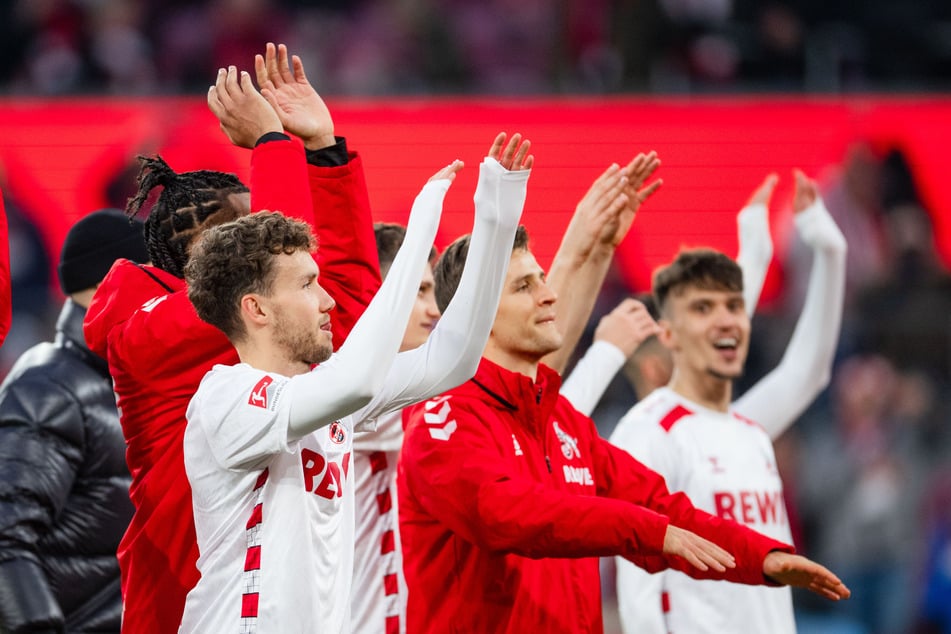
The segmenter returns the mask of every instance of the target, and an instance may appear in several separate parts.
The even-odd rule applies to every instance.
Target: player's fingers
[[[509,140],[502,152],[502,156],[500,163],[507,169],[511,168],[516,150],[522,138],[520,133],[515,133]]]
[[[305,73],[302,61],[298,55],[292,55],[292,68],[294,80],[298,83],[309,83]]]
[[[529,170],[533,168],[534,162],[534,156],[530,154],[526,158],[521,167],[522,170]]]
[[[512,169],[517,170],[523,165],[531,145],[530,139],[524,139],[520,146],[518,147],[513,162]]]
[[[507,137],[506,133],[504,131],[498,133],[491,146],[487,156],[488,156],[498,161],[501,157],[501,151]]]
[[[657,179],[637,192],[637,197],[641,204],[648,199],[663,185],[663,179]]]
[[[207,102],[210,109],[216,117],[220,120],[225,113],[224,108],[218,96],[218,92],[216,86],[210,86],[207,96]]]
[[[286,83],[293,83],[293,77],[291,74],[289,62],[288,51],[285,44],[278,44],[278,67],[282,80]]]
[[[256,92],[249,73],[246,71],[241,71],[240,76],[240,88],[244,94],[251,94]]]
[[[256,54],[254,58],[254,63],[255,77],[258,85],[261,89],[268,81],[267,71],[264,58],[261,54]]]
[[[228,67],[224,81],[224,85],[228,95],[232,98],[238,98],[240,91],[238,80],[238,70],[234,65]]]
[[[278,67],[277,47],[269,41],[266,46],[265,59],[265,66],[268,78],[277,85],[279,84],[281,76]]]

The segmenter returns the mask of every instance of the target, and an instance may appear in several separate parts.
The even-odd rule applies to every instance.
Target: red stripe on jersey
[[[397,576],[394,572],[394,574],[390,574],[384,575],[384,587],[386,596],[397,594],[398,590],[397,580]]]
[[[376,496],[376,500],[378,505],[379,513],[382,515],[388,513],[392,508],[392,501],[390,491],[386,490]]]
[[[762,429],[762,426],[757,422],[745,417],[738,413],[732,412],[734,417],[739,420],[751,426],[757,427]]]
[[[387,616],[386,619],[386,634],[399,634],[400,629],[400,625],[399,616]]]
[[[256,618],[258,615],[258,605],[259,593],[242,594],[242,599],[241,618]]]
[[[395,551],[395,535],[393,529],[385,532],[382,536],[381,550],[381,554],[387,554],[391,552]]]
[[[678,404],[659,421],[660,426],[666,431],[669,432],[672,427],[682,418],[692,414],[692,412],[683,406]]]
[[[386,453],[381,451],[370,453],[369,457],[371,472],[373,474],[379,473],[387,468],[388,464]]]
[[[670,613],[670,603],[669,596],[668,592],[664,591],[661,595],[661,605],[663,613]]]
[[[254,486],[253,490],[257,490],[264,486],[268,478],[269,473],[267,467],[259,476]]]
[[[263,505],[259,502],[253,509],[248,521],[246,525],[246,529],[250,529],[257,525],[261,523],[263,518],[262,509]]]
[[[261,557],[261,546],[252,546],[247,549],[244,571],[258,570],[260,569]]]

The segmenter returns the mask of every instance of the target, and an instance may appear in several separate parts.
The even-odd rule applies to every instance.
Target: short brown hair
[[[375,239],[380,267],[381,278],[385,278],[405,238],[406,228],[400,224],[379,222],[374,224]],[[432,247],[429,254],[429,261],[433,262],[437,255],[436,249]]]
[[[666,308],[666,303],[671,294],[678,294],[684,291],[688,286],[707,290],[719,290],[739,292],[743,291],[743,282],[742,271],[736,262],[724,254],[711,249],[694,249],[681,252],[671,264],[655,272],[652,285],[654,299],[658,311],[663,314]]]
[[[233,341],[242,339],[246,335],[239,308],[241,298],[248,293],[269,294],[274,280],[274,256],[282,253],[289,255],[302,250],[312,252],[317,245],[308,224],[288,218],[277,212],[261,212],[207,229],[199,238],[193,249],[184,271],[188,287],[188,296],[201,319],[220,329]]]
[[[445,311],[458,287],[467,256],[471,234],[466,234],[455,240],[441,255],[434,268],[435,292],[437,305],[441,313]],[[529,238],[525,227],[520,225],[516,231],[512,251],[528,249]]]

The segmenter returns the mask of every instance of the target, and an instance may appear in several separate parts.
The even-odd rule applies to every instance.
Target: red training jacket
[[[118,550],[124,602],[123,633],[177,633],[187,593],[199,579],[190,489],[185,471],[182,446],[186,408],[204,375],[217,363],[236,364],[239,356],[221,331],[199,319],[186,294],[184,281],[156,268],[121,260],[114,265],[94,296],[83,327],[90,349],[108,359],[127,447],[127,461],[133,478],[130,493],[136,512]],[[320,283],[338,303],[332,316],[334,345],[340,345],[380,285],[380,275],[361,159],[355,153],[344,167],[318,167],[306,165],[302,145],[293,141],[273,141],[257,146],[252,153],[251,190],[253,210],[278,210],[307,221],[321,240],[316,259],[320,268]]]
[[[622,555],[654,572],[670,566],[699,578],[716,578],[751,584],[766,584],[761,565],[770,550],[793,551],[792,547],[694,508],[686,495],[668,492],[663,478],[599,436],[593,423],[559,395],[560,377],[551,369],[540,365],[537,382],[483,359],[473,379],[439,397],[404,409],[405,438],[399,464],[399,513],[405,575],[408,587],[407,632],[602,632],[602,621],[598,556]],[[693,531],[721,545],[735,556],[737,567],[726,573],[701,573],[680,558],[661,554],[668,522]]]

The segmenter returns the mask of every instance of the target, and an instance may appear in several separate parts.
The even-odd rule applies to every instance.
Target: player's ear
[[[255,325],[262,326],[267,323],[270,313],[269,308],[261,295],[254,293],[243,295],[239,303],[241,315],[244,321]]]
[[[657,322],[660,330],[657,336],[661,344],[668,349],[672,349],[676,346],[675,335],[670,320],[665,318],[661,318]]]

